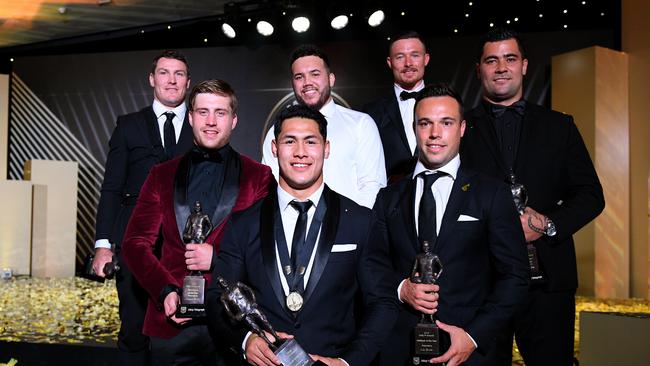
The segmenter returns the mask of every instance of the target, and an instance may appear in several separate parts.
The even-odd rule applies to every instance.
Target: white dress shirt
[[[327,132],[327,138],[330,142],[330,156],[324,163],[324,179],[329,188],[365,207],[372,208],[377,194],[380,189],[386,186],[387,181],[383,148],[377,126],[369,115],[346,108],[336,104],[331,100],[319,110],[325,116],[328,123]],[[263,147],[263,154],[262,163],[271,167],[273,174],[277,180],[279,175],[277,159],[273,155],[271,149],[271,142],[274,138],[274,130],[272,126],[266,135]]]
[[[394,89],[398,104],[405,132],[411,153],[414,153],[416,146],[416,139],[413,126],[415,99],[411,98],[403,101],[400,96],[402,91],[413,92],[418,92],[424,88],[424,81],[422,80],[411,90],[406,90],[402,88],[397,84],[394,84]]]

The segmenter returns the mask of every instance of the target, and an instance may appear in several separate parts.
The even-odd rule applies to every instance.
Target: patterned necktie
[[[439,171],[432,174],[421,173],[420,175],[423,179],[423,191],[420,202],[418,220],[418,237],[420,244],[424,241],[428,241],[431,246],[435,243],[437,236],[436,207],[436,203],[433,195],[432,188],[433,183],[439,178],[447,174]]]
[[[175,130],[172,121],[175,116],[175,112],[169,111],[164,113],[166,120],[164,124],[164,146],[165,152],[168,158],[174,157],[174,148],[176,144]]]

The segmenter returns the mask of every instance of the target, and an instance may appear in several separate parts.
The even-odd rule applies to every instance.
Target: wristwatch
[[[544,234],[550,237],[552,237],[556,235],[557,231],[556,232],[556,227],[552,220],[550,218],[546,217],[546,222],[545,227]]]

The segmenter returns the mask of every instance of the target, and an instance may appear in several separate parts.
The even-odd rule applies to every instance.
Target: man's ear
[[[273,157],[277,158],[277,144],[275,139],[272,139],[271,144],[271,149]]]

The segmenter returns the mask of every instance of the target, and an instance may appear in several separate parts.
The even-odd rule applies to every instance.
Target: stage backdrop
[[[77,255],[78,263],[92,247],[94,232],[94,220],[109,139],[115,124],[116,116],[138,110],[152,103],[152,91],[148,83],[151,60],[159,51],[44,56],[15,59],[12,83],[9,147],[9,179],[21,179],[24,160],[36,159],[71,160],[79,162],[79,182]],[[225,79],[234,87],[239,99],[239,122],[232,138],[232,146],[255,159],[261,159],[261,143],[274,110],[293,101],[288,57],[297,44],[287,45],[271,45],[252,48],[247,46],[216,48],[182,49],[189,61],[192,83],[211,78]],[[329,56],[336,83],[333,89],[340,101],[356,109],[392,90],[392,76],[386,64],[388,41],[340,42],[318,44]],[[524,34],[528,49],[529,66],[525,82],[525,99],[547,106],[550,99],[550,59],[554,55],[595,45],[612,48],[616,44],[613,32],[601,31],[564,32]],[[445,81],[452,84],[461,94],[468,109],[480,101],[480,88],[475,71],[478,37],[427,38],[427,45],[431,58],[425,76],[427,82]]]

